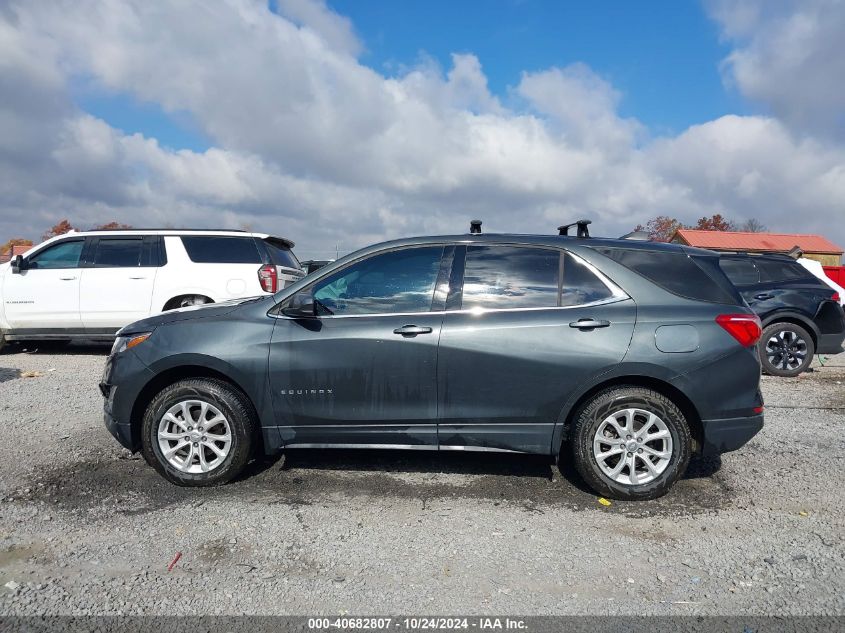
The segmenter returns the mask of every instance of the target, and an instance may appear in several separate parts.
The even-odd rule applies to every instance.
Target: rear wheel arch
[[[201,294],[193,293],[191,294],[184,294],[175,296],[168,300],[163,306],[162,311],[166,311],[183,307],[194,305],[202,305],[215,302],[209,296]]]
[[[578,412],[588,402],[600,393],[614,387],[640,387],[650,389],[664,396],[673,402],[683,414],[688,424],[691,437],[693,441],[692,452],[697,454],[703,446],[703,427],[699,413],[690,399],[680,390],[664,380],[655,377],[639,375],[641,376],[617,376],[595,384],[585,391],[575,400],[562,417],[562,421],[557,424],[553,440],[553,454],[558,455],[569,438],[569,434]]]
[[[763,329],[771,325],[781,323],[789,323],[800,327],[807,331],[813,340],[814,346],[818,347],[818,340],[819,332],[813,320],[802,315],[794,313],[775,313],[761,320]]]

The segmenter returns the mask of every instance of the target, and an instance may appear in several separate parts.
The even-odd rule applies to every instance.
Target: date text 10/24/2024
[[[517,618],[483,617],[468,618],[464,617],[426,617],[422,616],[393,618],[381,617],[333,617],[308,618],[308,628],[314,630],[388,630],[393,629],[417,631],[422,630],[488,630],[492,631],[503,630],[519,631],[527,628],[525,621]]]

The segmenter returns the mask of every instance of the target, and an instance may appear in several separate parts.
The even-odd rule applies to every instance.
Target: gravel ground
[[[59,353],[16,353],[10,346],[0,357],[0,614],[416,614],[420,613],[818,615],[845,615],[845,353],[797,379],[763,378],[767,415],[765,429],[747,446],[716,461],[698,462],[668,496],[653,502],[600,504],[567,468],[562,475],[547,459],[523,456],[439,454],[368,451],[304,451],[254,465],[242,480],[219,489],[187,490],[165,483],[142,459],[123,450],[103,428],[97,384],[108,348],[74,345]],[[170,572],[166,569],[179,551],[182,556]]]

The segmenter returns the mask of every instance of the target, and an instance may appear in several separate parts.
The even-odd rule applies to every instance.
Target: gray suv
[[[487,234],[411,238],[374,245],[344,257],[272,296],[170,312],[134,323],[120,331],[101,382],[107,428],[124,447],[140,452],[167,479],[179,485],[204,486],[225,483],[238,475],[253,456],[295,449],[334,447],[534,453],[571,460],[588,484],[600,494],[617,499],[650,499],[663,495],[684,472],[692,453],[716,454],[740,448],[763,427],[759,361],[755,350],[761,324],[721,270],[715,253],[676,245],[589,238],[583,237]]]

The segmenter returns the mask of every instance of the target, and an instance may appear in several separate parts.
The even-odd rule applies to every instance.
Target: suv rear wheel
[[[686,469],[691,454],[691,442],[689,428],[683,414],[671,400],[656,391],[639,387],[615,387],[601,392],[583,406],[576,414],[571,443],[575,467],[586,482],[597,492],[612,499],[631,500],[655,499],[665,494]]]
[[[759,354],[764,372],[771,375],[783,377],[795,377],[807,370],[811,364],[815,351],[814,342],[806,329],[792,323],[781,322],[771,324],[764,329],[758,345]]]
[[[164,477],[173,483],[184,486],[210,486],[226,483],[238,475],[249,460],[256,424],[252,407],[243,393],[224,381],[213,379],[190,379],[180,381],[162,390],[148,405],[143,420],[143,449],[146,460]]]

